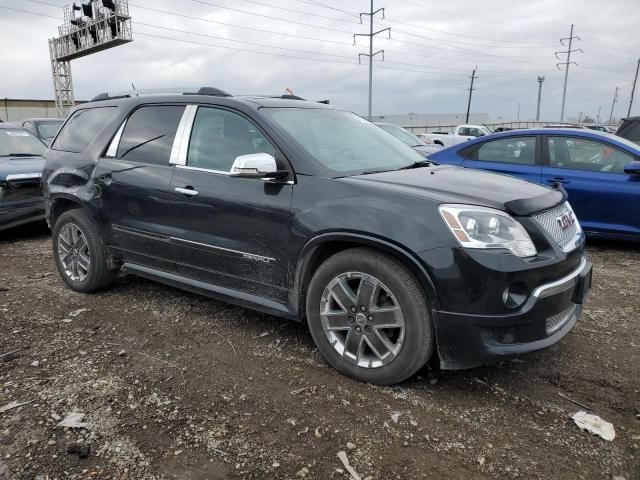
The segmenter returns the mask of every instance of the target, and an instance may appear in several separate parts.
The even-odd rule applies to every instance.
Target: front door
[[[592,233],[598,233],[640,236],[640,181],[636,176],[625,174],[623,169],[634,159],[632,155],[604,142],[580,137],[560,136],[548,135],[546,140],[545,159],[546,164],[543,168],[543,178],[548,184],[561,183],[569,194],[569,201],[584,229]]]
[[[462,166],[491,171],[515,176],[519,178],[537,183],[541,183],[541,168],[538,158],[538,141],[535,135],[515,136],[486,141],[473,151],[472,158],[464,161]]]
[[[99,160],[96,173],[97,199],[99,209],[105,216],[104,220],[110,227],[111,235],[108,239],[109,247],[114,248],[125,261],[167,271],[174,271],[169,229],[171,210],[169,204],[173,197],[169,195],[169,185],[174,167],[169,164],[172,147],[178,126],[185,109],[185,105],[148,105],[136,109],[129,117],[116,135],[106,155]]]
[[[274,146],[256,126],[240,113],[226,109],[211,107],[198,107],[193,123],[184,165],[176,165],[170,187],[174,235],[172,239],[175,257],[182,274],[190,278],[237,291],[263,296],[282,303],[286,302],[289,285],[289,258],[292,182],[270,183],[258,179],[236,178],[229,175],[234,159],[241,155],[263,152],[278,158],[278,169],[290,169]]]

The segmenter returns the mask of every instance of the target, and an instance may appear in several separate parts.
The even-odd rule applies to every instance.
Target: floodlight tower
[[[91,0],[86,3],[63,6],[64,16],[64,24],[58,27],[59,36],[49,40],[49,47],[56,106],[59,117],[65,117],[70,109],[75,105],[70,60],[82,57],[132,41],[131,20],[128,7],[128,0]]]

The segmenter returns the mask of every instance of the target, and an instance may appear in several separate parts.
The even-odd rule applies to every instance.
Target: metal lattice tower
[[[76,3],[64,7],[64,23],[58,27],[59,36],[49,40],[49,47],[56,105],[59,116],[65,117],[70,109],[75,105],[70,60],[85,56],[132,41],[131,20],[128,7],[128,0],[91,0],[76,7]],[[78,16],[75,12],[82,12]]]

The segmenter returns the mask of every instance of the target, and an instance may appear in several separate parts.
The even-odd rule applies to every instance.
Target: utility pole
[[[571,53],[578,51],[584,53],[582,49],[578,49],[572,50],[573,39],[581,40],[580,37],[573,35],[574,27],[571,23],[570,36],[567,38],[561,38],[560,41],[561,45],[565,47],[565,41],[568,41],[568,51],[563,51],[555,52],[556,59],[560,59],[559,54],[566,54],[566,62],[558,63],[556,65],[559,70],[561,70],[560,66],[563,65],[565,66],[565,72],[561,111],[560,122],[564,121],[565,106],[566,94],[568,79],[569,67],[571,63],[577,66],[577,63],[571,61]]]
[[[602,106],[599,106],[598,110],[597,119],[597,123],[600,124],[601,122],[601,110]]]
[[[470,86],[469,91],[468,104],[465,123],[469,122],[470,109],[472,96],[472,92],[476,89],[473,88],[474,82],[477,77],[476,76],[477,66],[473,69],[472,73]]]
[[[639,72],[640,68],[640,59],[639,57],[638,61],[635,75],[632,89],[631,94],[627,116],[631,116],[631,111],[634,98],[635,90]]]
[[[616,87],[612,104],[610,116],[609,120],[609,124],[611,124],[613,119],[614,108],[618,98],[619,88],[620,87]]]
[[[520,108],[521,104],[522,103],[518,102],[517,107],[517,121],[521,120],[520,119]]]
[[[542,85],[545,80],[545,76],[538,76],[537,78],[538,84],[539,82],[538,93],[537,106],[536,121],[539,121],[540,119],[541,96],[542,89]]]
[[[358,61],[360,64],[361,57],[364,56],[369,58],[369,80],[368,103],[368,119],[371,120],[372,116],[372,90],[373,68],[373,57],[376,55],[381,54],[384,61],[384,50],[373,52],[373,37],[386,31],[391,39],[391,31],[389,27],[380,30],[375,32],[373,31],[374,17],[377,13],[382,12],[382,18],[385,19],[384,11],[384,7],[378,9],[374,11],[374,1],[371,0],[370,5],[370,12],[366,12],[360,13],[360,23],[362,24],[363,16],[368,16],[369,18],[370,29],[368,34],[354,34],[354,45],[356,45],[356,36],[364,36],[369,37],[369,53],[367,54],[360,53],[358,56]]]

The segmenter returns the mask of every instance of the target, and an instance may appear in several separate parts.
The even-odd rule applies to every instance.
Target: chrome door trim
[[[197,105],[190,104],[186,106],[178,126],[172,147],[169,163],[173,165],[186,165],[186,160],[191,132],[197,109]]]
[[[183,243],[204,247],[211,249],[239,255],[245,259],[257,261],[265,263],[269,263],[277,261],[273,258],[254,254],[236,250],[226,248],[189,240],[181,238],[175,237],[170,237],[170,241],[174,242]]]
[[[126,118],[118,129],[111,142],[105,154],[105,157],[112,158],[116,158],[118,149],[122,134],[127,122],[128,118]]]

